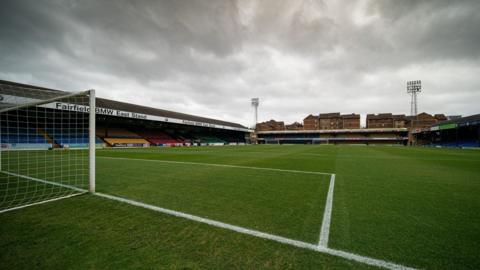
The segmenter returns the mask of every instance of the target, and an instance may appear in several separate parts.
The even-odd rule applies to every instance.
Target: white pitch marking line
[[[78,193],[69,195],[55,198],[43,201],[19,206],[7,209],[1,210],[0,209],[0,214],[6,212],[24,208],[27,207],[41,204],[68,198],[86,193],[88,191],[84,189],[82,189],[72,186],[59,183],[40,179],[32,177],[5,171],[0,171],[2,173],[17,177],[44,183],[62,187],[74,190],[80,192]]]
[[[320,237],[318,246],[322,246],[326,248],[328,245],[330,227],[331,221],[333,198],[335,179],[335,174],[332,174],[330,180],[328,193],[325,206],[323,219],[321,229]]]
[[[139,202],[119,197],[97,192],[92,194],[97,196],[121,202],[135,206],[170,215],[206,224],[213,226],[260,238],[266,239],[293,246],[331,255],[358,262],[374,266],[382,267],[387,269],[402,270],[414,270],[415,268],[408,267],[391,262],[372,258],[329,248],[291,239],[275,235],[249,229],[242,227],[229,224],[185,213],[167,209]],[[32,180],[73,189],[78,191],[87,192],[87,190],[80,189],[75,187],[30,177],[3,171],[1,172]],[[81,194],[73,194],[77,196]]]
[[[260,238],[266,239],[293,246],[331,255],[366,264],[391,269],[415,269],[390,262],[363,256],[343,251],[333,249],[308,243],[279,236],[246,228],[201,217],[152,205],[124,198],[96,192],[98,193],[92,193],[97,196],[117,201],[135,206],[170,215],[198,222],[248,235]]]
[[[0,171],[2,173],[8,174],[14,176],[31,180],[44,183],[62,187],[72,189],[82,193],[87,192],[88,192],[88,190],[79,188],[69,185],[59,183],[51,181],[45,180],[40,179],[28,176],[22,175],[15,173],[4,171]]]
[[[351,260],[370,265],[381,267],[388,269],[399,270],[415,270],[415,268],[405,266],[386,261],[371,258],[344,251],[328,248],[318,247],[318,251],[320,252],[324,249],[326,254],[328,254],[340,257]]]
[[[70,195],[59,197],[43,201],[32,203],[15,207],[2,210],[0,210],[0,214],[3,213],[10,211],[16,210],[32,206],[42,204],[51,202],[68,198],[84,194],[85,193],[76,193]]]
[[[129,158],[115,157],[101,156],[97,156],[97,158],[111,159],[124,160],[132,160],[141,161],[156,162],[176,164],[188,164],[195,165],[212,166],[219,167],[236,168],[249,169],[260,170],[277,171],[281,172],[300,173],[306,174],[325,175],[332,175],[332,173],[319,172],[311,171],[291,170],[285,169],[270,168],[262,167],[256,167],[236,165],[209,163],[192,162],[174,161],[167,160],[151,159]]]

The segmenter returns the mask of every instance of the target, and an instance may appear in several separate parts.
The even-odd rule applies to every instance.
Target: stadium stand
[[[141,136],[124,128],[107,128],[99,127],[96,132],[97,136],[98,136],[106,138],[141,138]]]
[[[324,113],[317,115],[308,115],[303,121],[303,130],[301,124],[283,126],[280,122],[272,120],[257,124],[256,129],[257,133],[255,137],[259,143],[363,143],[367,144],[372,143],[399,144],[407,145],[412,144],[413,140],[412,131],[430,126],[452,117],[447,117],[443,114],[438,114],[432,115],[424,112],[414,116],[407,116],[403,114],[382,113],[378,114],[367,114],[366,121],[366,128],[361,128],[359,114]]]
[[[110,146],[123,147],[148,147],[150,143],[146,140],[141,138],[104,138],[104,141],[108,143]]]
[[[158,146],[180,146],[184,144],[184,140],[180,139],[175,139],[166,133],[158,130],[152,130],[142,129],[144,130],[138,129],[140,130],[136,130],[136,133],[140,135],[140,136],[148,141],[151,145]]]
[[[83,133],[79,130],[75,130],[71,128],[47,128],[43,130],[39,130],[48,141],[53,144],[55,148],[77,148],[86,147],[88,144],[88,133]],[[103,143],[102,140],[96,137],[96,144],[98,145]]]
[[[139,135],[124,128],[120,128],[116,127],[111,128],[99,127],[96,132],[97,136],[101,137],[109,146],[118,147],[146,147],[150,145],[150,143]]]
[[[106,144],[106,146],[141,146],[156,145],[160,146],[183,145],[240,144],[245,144],[251,130],[239,124],[225,121],[143,106],[100,98],[96,98],[97,109],[96,113],[97,123],[96,132],[98,144]],[[0,80],[0,108],[12,106],[4,96],[13,96],[17,99],[30,101],[51,99],[69,94],[70,92]],[[68,136],[61,127],[47,127],[42,131],[29,132],[37,137],[28,141],[38,141],[37,145],[44,144],[43,148],[52,147],[74,147],[83,145],[87,138],[82,135]],[[14,140],[2,137],[2,143],[17,143],[28,140],[18,136]],[[52,104],[52,108],[56,106],[61,110],[72,110],[67,106],[63,109],[64,104]],[[64,134],[57,137],[56,134]]]
[[[25,126],[19,128],[15,127],[1,126],[0,130],[1,134],[1,145],[5,144],[9,145],[9,148],[20,148],[43,149],[47,149],[52,146],[42,134],[38,133],[36,129],[31,127]]]
[[[415,139],[416,144],[421,145],[439,147],[449,147],[472,148],[476,148],[480,147],[480,114],[468,116],[439,122],[431,126],[421,129],[417,129],[412,132]]]
[[[74,148],[85,147],[88,143],[88,134],[79,132],[75,129],[67,127],[61,127],[61,123],[55,123],[55,127],[35,127],[29,126],[26,122],[17,127],[8,127],[8,125],[2,125],[0,130],[1,134],[1,144],[8,144],[10,148],[46,149],[51,148]],[[97,144],[102,144],[103,142],[97,138],[96,141]]]
[[[198,139],[202,146],[203,145],[223,145],[227,142],[217,137],[213,136],[199,136]]]
[[[257,132],[257,139],[259,143],[272,144],[342,144],[346,143],[351,144],[393,144],[406,145],[408,138],[408,131],[405,127],[400,129],[358,129],[318,130],[302,130],[266,131]]]
[[[133,146],[146,146],[147,142],[149,146],[190,146],[213,145],[240,144],[245,144],[245,137],[243,133],[199,127],[178,126],[178,125],[163,123],[151,123],[141,120],[130,122],[126,122],[119,120],[115,120],[110,119],[105,123],[101,118],[98,122],[99,128],[97,128],[97,136],[101,137],[109,146],[117,147],[118,146],[124,147]]]

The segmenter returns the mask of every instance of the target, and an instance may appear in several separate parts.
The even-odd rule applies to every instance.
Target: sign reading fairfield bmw
[[[244,128],[240,128],[227,126],[223,125],[218,125],[210,123],[187,120],[181,119],[164,117],[153,115],[142,114],[138,113],[119,110],[106,108],[96,107],[96,114],[106,115],[110,116],[130,118],[155,121],[166,122],[195,126],[215,128],[232,130],[249,132],[249,130]],[[47,108],[72,111],[83,112],[87,113],[90,109],[89,106],[57,102],[46,104],[40,106]]]
[[[187,125],[232,130],[250,132],[248,129],[228,126],[196,121],[158,116],[154,115],[150,115],[107,108],[96,107],[96,114],[118,117],[130,118],[164,122]],[[89,106],[59,102],[54,102],[38,106],[42,107],[60,110],[64,110],[88,113],[90,110]],[[39,99],[7,95],[0,95],[0,103],[19,104],[24,104],[42,101]]]

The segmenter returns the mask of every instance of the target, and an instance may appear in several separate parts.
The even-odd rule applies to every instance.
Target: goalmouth
[[[95,91],[91,90],[70,94],[62,92],[56,93],[47,97],[41,94],[35,89],[20,87],[15,87],[7,89],[0,87],[0,213],[29,206],[70,197],[88,192],[95,192],[95,148],[96,144],[95,129]],[[58,109],[60,107],[71,108],[67,110]]]

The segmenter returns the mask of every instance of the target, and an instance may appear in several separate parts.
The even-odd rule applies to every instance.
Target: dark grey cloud
[[[0,78],[68,90],[98,89],[98,96],[240,122],[247,125],[251,123],[250,97],[261,97],[260,120],[272,118],[290,121],[301,120],[306,114],[333,111],[366,113],[381,112],[408,113],[409,99],[405,92],[405,81],[415,79],[423,79],[424,89],[419,98],[420,110],[433,113],[462,114],[478,113],[476,101],[480,99],[480,30],[480,1],[371,1],[367,0],[347,1],[123,1],[17,1],[3,1],[0,11]]]

